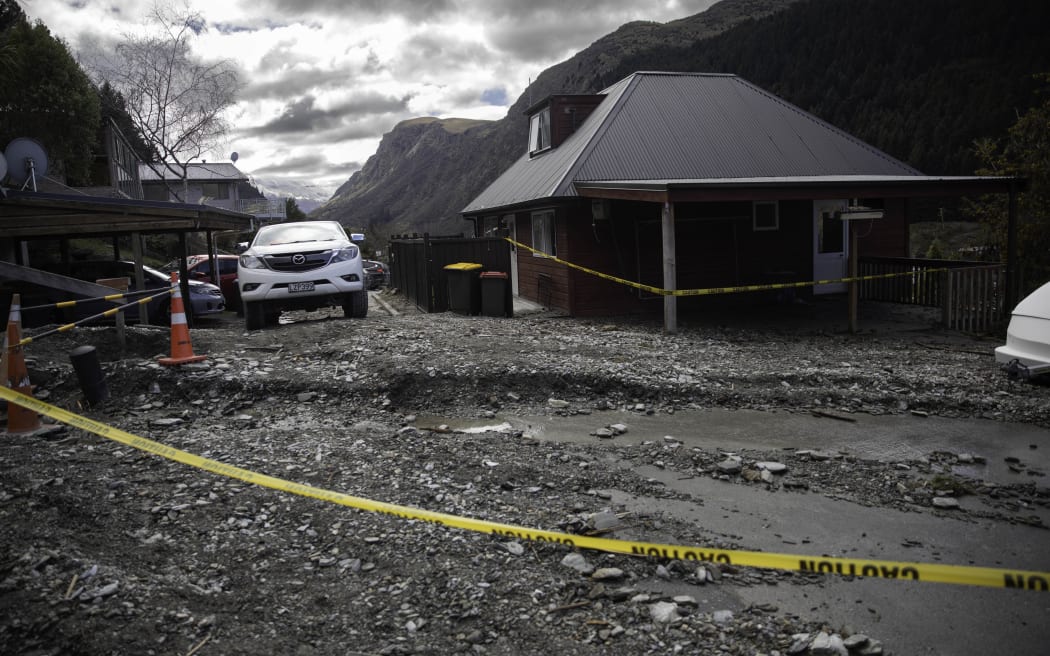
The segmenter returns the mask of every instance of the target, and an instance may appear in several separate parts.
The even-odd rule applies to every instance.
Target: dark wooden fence
[[[389,245],[391,277],[390,285],[400,291],[423,312],[443,312],[448,310],[448,272],[444,270],[445,265],[463,262],[480,263],[485,271],[497,271],[510,273],[510,244],[502,238],[433,237],[425,235],[394,236]]]
[[[913,274],[860,282],[860,299],[874,300],[941,308],[944,325],[951,329],[972,332],[985,332],[994,328],[1007,317],[1011,308],[1005,308],[1005,264],[945,260],[861,257],[858,272],[862,276],[901,273]],[[933,269],[949,269],[945,271],[929,271]]]

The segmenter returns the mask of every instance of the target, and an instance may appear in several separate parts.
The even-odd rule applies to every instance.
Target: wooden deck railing
[[[863,276],[896,273],[909,275],[860,282],[860,299],[919,305],[942,308],[942,322],[950,329],[972,332],[987,332],[1004,319],[1008,312],[1004,305],[1005,277],[1005,265],[982,262],[968,262],[949,260],[862,257],[859,261],[859,275]],[[945,268],[948,271],[930,271]]]

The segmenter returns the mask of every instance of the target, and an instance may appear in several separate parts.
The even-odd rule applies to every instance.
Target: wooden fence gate
[[[860,257],[858,274],[862,276],[896,273],[911,275],[860,282],[860,299],[882,301],[941,308],[942,321],[947,328],[968,332],[986,332],[993,329],[1007,317],[1011,308],[1005,308],[1005,265],[982,262],[965,262],[948,260]],[[945,271],[929,271],[934,269],[948,269]]]

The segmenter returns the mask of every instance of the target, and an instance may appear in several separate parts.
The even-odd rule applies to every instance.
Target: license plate
[[[289,283],[288,287],[289,293],[302,292],[310,292],[315,290],[314,282],[295,282]]]

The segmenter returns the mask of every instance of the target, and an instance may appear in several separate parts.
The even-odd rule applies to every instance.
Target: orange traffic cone
[[[21,344],[20,294],[14,294],[12,298],[4,346],[4,359],[6,363],[4,370],[4,384],[14,390],[32,397],[32,390]],[[9,401],[7,405],[7,432],[11,434],[36,431],[41,428],[40,416],[33,410],[18,405]]]
[[[171,301],[171,357],[159,359],[160,364],[170,366],[202,361],[206,359],[206,355],[194,355],[191,343],[181,292],[176,273],[171,272],[171,281],[174,289]]]

